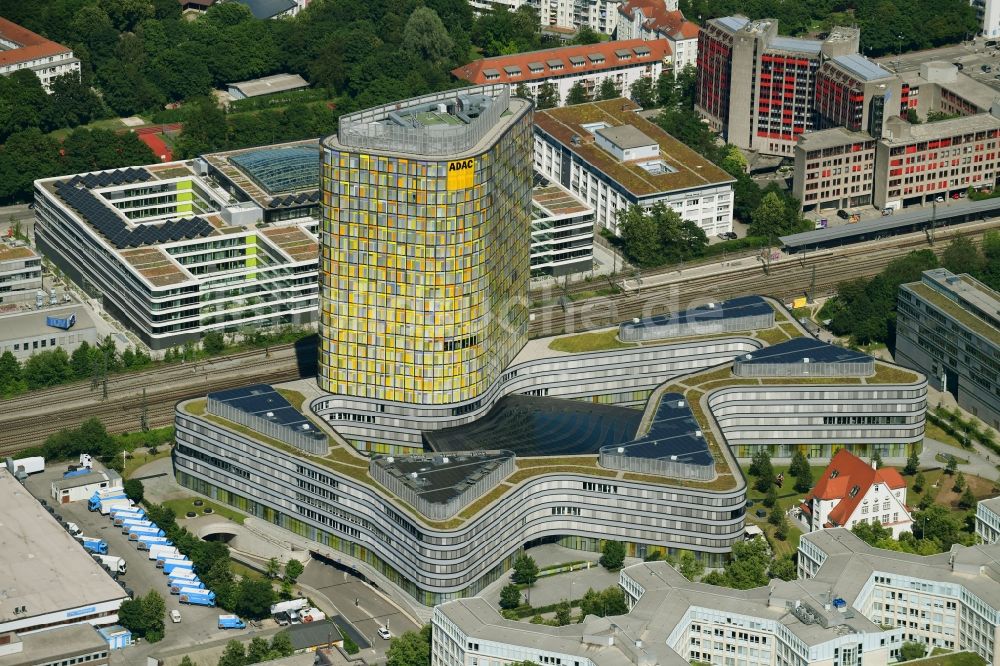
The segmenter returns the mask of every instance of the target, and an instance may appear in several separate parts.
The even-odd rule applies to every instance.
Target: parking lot
[[[155,589],[165,599],[167,611],[165,638],[154,646],[142,644],[120,651],[113,652],[113,662],[127,664],[138,663],[148,654],[182,646],[190,646],[225,638],[234,638],[251,630],[219,630],[217,626],[218,608],[180,604],[176,595],[171,595],[166,584],[166,577],[148,557],[147,551],[138,551],[134,542],[130,542],[119,528],[114,527],[109,517],[88,510],[86,501],[55,505],[50,496],[50,485],[53,480],[60,478],[65,466],[48,467],[44,472],[30,476],[25,486],[37,498],[46,500],[65,521],[77,523],[85,536],[103,539],[108,543],[108,554],[124,558],[127,564],[127,573],[118,578],[139,597]],[[178,625],[169,620],[170,610],[180,610],[182,620]]]

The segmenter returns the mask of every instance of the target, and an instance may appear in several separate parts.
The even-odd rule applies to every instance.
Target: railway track
[[[88,381],[30,393],[0,402],[0,457],[42,443],[46,437],[62,428],[70,428],[93,416],[101,419],[111,432],[135,431],[139,427],[142,404],[141,390],[146,389],[147,420],[152,428],[172,424],[174,406],[178,401],[255,382],[274,383],[289,381],[314,374],[316,368],[299,364],[302,356],[315,358],[315,345],[273,346],[267,359],[262,350],[253,350],[194,364],[176,365],[139,373],[109,377],[109,400],[100,400],[101,391],[92,391]],[[630,319],[675,311],[696,304],[752,293],[764,294],[785,300],[805,294],[811,287],[814,296],[828,295],[844,280],[877,274],[893,259],[912,250],[929,247],[925,235],[918,233],[864,245],[795,256],[773,264],[767,272],[759,262],[717,274],[683,276],[659,285],[610,296],[533,309],[529,333],[533,338],[583,331],[613,325]],[[997,222],[964,225],[939,230],[934,250],[939,254],[955,235],[969,236],[978,243],[985,230],[997,227]],[[671,273],[672,268],[645,275],[646,280]]]

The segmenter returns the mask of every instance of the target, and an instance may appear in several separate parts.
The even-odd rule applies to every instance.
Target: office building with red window
[[[885,118],[902,112],[902,86],[899,79],[877,64],[858,54],[847,54],[829,59],[822,64],[817,75],[814,101],[818,128],[843,127],[852,132],[864,131],[875,137],[881,137]]]
[[[713,128],[738,147],[776,155],[792,155],[798,136],[815,128],[815,96],[818,71],[825,60],[858,52],[859,32],[856,28],[834,28],[824,41],[793,38],[778,35],[778,21],[770,19],[752,21],[741,15],[708,20],[699,37],[697,108]]]
[[[998,173],[998,141],[1000,137],[1000,110],[931,123],[914,125],[897,118],[887,120],[885,137],[879,140],[875,157],[874,202],[876,206],[897,208],[962,195],[970,188],[992,190],[996,184]]]
[[[876,140],[866,133],[850,132],[842,126],[804,134],[795,147],[795,167],[793,179],[793,194],[801,203],[804,211],[848,208],[871,204],[874,178]]]

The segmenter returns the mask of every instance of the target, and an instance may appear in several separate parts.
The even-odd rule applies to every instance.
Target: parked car
[[[391,640],[391,634],[389,630],[385,627],[379,627],[377,632],[380,638],[384,640]]]
[[[290,623],[290,618],[287,612],[283,611],[276,613],[272,616],[279,626],[288,626]]]
[[[964,66],[962,63],[958,62],[954,62],[953,65],[960,71],[964,70]]]
[[[181,615],[179,610],[174,609],[170,611],[170,618],[173,623],[181,623]]]
[[[893,214],[894,210],[893,208],[889,207],[884,207],[881,212],[882,216],[889,216]]]
[[[944,203],[945,200],[943,195],[939,195],[935,198],[935,202],[938,203]]]
[[[998,45],[998,44],[997,40],[989,40],[985,42],[985,46],[988,47],[994,47]]]
[[[837,216],[841,218],[846,220],[850,217],[849,213],[845,210],[840,208],[837,212]]]
[[[981,67],[981,71],[985,73],[988,73],[992,71],[992,69],[991,65],[987,64],[983,64]]]

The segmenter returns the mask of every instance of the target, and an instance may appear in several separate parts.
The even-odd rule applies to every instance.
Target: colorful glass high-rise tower
[[[506,86],[480,86],[415,98],[341,117],[338,135],[323,140],[323,218],[321,224],[319,388],[330,393],[423,405],[472,403],[496,381],[527,340],[532,164],[532,109],[529,101],[511,97]]]

